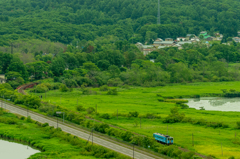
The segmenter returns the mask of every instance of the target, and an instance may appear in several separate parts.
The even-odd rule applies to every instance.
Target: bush
[[[181,103],[179,104],[176,105],[182,108],[180,109],[188,109],[190,107],[186,104]]]
[[[139,113],[136,111],[134,112],[129,112],[129,115],[127,116],[132,117],[138,117]]]
[[[29,115],[26,120],[27,122],[32,123],[33,121]]]
[[[95,109],[92,107],[88,107],[90,108],[86,108],[88,109],[86,110],[88,114],[91,114],[95,112]]]
[[[102,113],[101,118],[107,119],[110,119],[110,115],[107,113],[103,114]]]
[[[68,92],[68,89],[66,85],[64,84],[62,84],[59,89],[61,92]]]
[[[21,115],[20,120],[25,120],[25,118],[26,117],[22,116]]]
[[[158,98],[159,103],[160,102],[164,102],[165,101],[164,98],[160,97],[161,98]]]
[[[237,126],[237,129],[240,129],[240,121],[236,122]]]
[[[79,111],[85,111],[87,109],[83,108],[84,107],[80,105],[76,107],[76,110]]]
[[[173,123],[180,122],[184,119],[185,115],[184,113],[181,114],[177,111],[179,111],[178,107],[175,107],[171,109],[171,114],[170,114],[162,121],[165,123]]]
[[[44,123],[43,125],[42,123],[42,127],[46,127],[50,125],[48,123]]]
[[[102,85],[104,86],[101,86],[99,90],[102,91],[108,91],[109,89],[107,85]]]
[[[37,93],[45,93],[45,92],[49,91],[49,88],[44,84],[37,85],[35,89],[32,90],[32,91],[36,91]],[[36,90],[35,90],[36,89]]]
[[[115,86],[115,87],[123,85],[123,83],[120,78],[111,78],[113,79],[109,79],[107,83],[109,87],[110,86]]]
[[[118,93],[116,88],[114,89],[110,89],[107,93],[107,95],[117,95]]]

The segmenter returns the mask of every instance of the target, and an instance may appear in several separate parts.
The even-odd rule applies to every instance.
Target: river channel
[[[2,140],[0,140],[0,158],[3,159],[26,159],[30,157],[32,155],[41,151],[33,149],[32,148],[26,145],[18,144],[19,143],[10,142]]]
[[[189,102],[187,104],[190,108],[201,109],[201,107],[204,107],[205,110],[209,110],[224,111],[233,111],[240,112],[240,98],[231,98],[213,97],[201,97],[203,98],[193,99],[188,99]]]

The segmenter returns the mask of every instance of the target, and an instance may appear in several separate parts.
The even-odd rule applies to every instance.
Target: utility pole
[[[140,129],[141,127],[141,116],[140,118]]]
[[[29,109],[29,105],[28,103],[27,112],[27,118],[28,116]]]
[[[92,146],[93,144],[93,128],[92,130]]]
[[[168,134],[168,123],[167,125],[167,136]]]
[[[134,159],[134,143],[133,145],[133,159]]]
[[[117,110],[117,121],[118,119],[118,108]]]
[[[46,98],[46,89],[45,91],[45,100]]]
[[[192,144],[194,148],[194,136],[192,132]]]
[[[58,127],[58,116],[57,118],[57,129]]]

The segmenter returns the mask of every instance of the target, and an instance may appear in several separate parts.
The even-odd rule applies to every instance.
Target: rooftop
[[[142,47],[145,49],[149,48],[153,48],[155,46],[151,45],[143,45]]]
[[[186,44],[192,44],[192,41],[182,41],[180,42],[177,43],[181,45],[188,43]]]
[[[165,41],[159,42],[161,41],[155,41],[154,44],[171,44],[175,41]]]

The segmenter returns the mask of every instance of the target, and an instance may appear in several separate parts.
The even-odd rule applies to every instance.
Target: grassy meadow
[[[208,83],[197,83],[182,85],[178,84],[161,87],[148,88],[138,87],[131,87],[128,89],[118,88],[118,95],[106,95],[107,92],[103,92],[99,91],[99,88],[91,88],[98,93],[94,95],[83,95],[80,88],[74,89],[73,92],[61,92],[57,90],[47,92],[45,100],[45,94],[36,94],[43,96],[43,100],[66,108],[72,110],[76,111],[77,104],[81,105],[85,108],[92,107],[96,108],[97,104],[97,112],[101,114],[108,113],[112,115],[111,119],[103,119],[98,116],[94,117],[103,121],[132,131],[143,135],[150,136],[155,132],[168,134],[174,137],[175,144],[198,152],[202,154],[214,156],[218,158],[226,158],[233,156],[236,158],[240,158],[240,142],[238,142],[240,137],[240,131],[236,127],[236,121],[239,121],[240,112],[232,112],[210,111],[190,109],[180,109],[180,113],[184,113],[186,117],[190,117],[193,119],[203,119],[212,122],[222,122],[230,126],[227,128],[214,128],[186,123],[182,123],[166,124],[161,121],[170,114],[170,109],[174,107],[176,103],[161,102],[157,101],[160,97],[156,94],[167,97],[172,97],[181,96],[185,97],[195,95],[205,96],[210,94],[214,95],[221,94],[223,88],[228,90],[233,89],[240,91],[240,82],[228,82],[214,83],[210,82]],[[148,113],[154,113],[161,117],[161,119],[149,119],[145,118],[141,120],[141,129],[140,126],[140,118],[128,118],[121,115],[117,121],[117,117],[112,114],[117,114],[117,110],[119,114],[127,114],[130,112],[137,111],[140,115],[144,115]],[[194,147],[192,144],[192,134],[194,139]]]
[[[94,145],[93,150],[86,151],[85,147],[90,147],[92,148],[90,144],[86,146],[86,141],[82,140],[71,135],[58,130],[48,126],[44,126],[39,123],[35,123],[35,121],[21,117],[21,118],[13,114],[8,113],[0,110],[0,138],[12,141],[30,145],[40,150],[41,152],[35,154],[29,157],[29,159],[49,158],[54,159],[96,159],[95,155],[97,154],[99,156],[96,158],[101,158],[103,152],[109,153],[108,152],[112,153],[112,151],[107,150],[100,146]],[[129,158],[126,156],[122,156],[122,155],[118,158]]]

